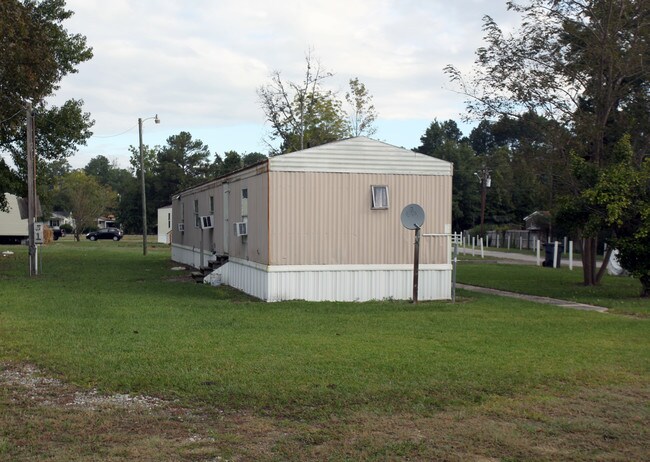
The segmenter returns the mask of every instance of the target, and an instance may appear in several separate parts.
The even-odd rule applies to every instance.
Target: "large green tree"
[[[59,83],[64,76],[77,72],[77,65],[92,58],[92,51],[86,44],[86,39],[82,35],[70,33],[63,24],[73,13],[65,8],[65,0],[3,0],[0,4],[0,97],[0,155],[9,154],[15,167],[4,161],[0,163],[0,190],[9,190],[24,195],[26,174],[24,162],[25,154],[25,101],[31,101],[34,106],[37,155],[41,164],[66,158],[76,151],[76,145],[84,143],[91,134],[89,130],[92,124],[89,114],[83,112],[81,100],[69,100],[59,107],[48,107],[47,100],[58,88]],[[39,184],[48,183],[47,178],[39,179]]]
[[[531,0],[523,5],[508,1],[508,7],[522,16],[520,28],[507,36],[491,18],[486,17],[484,23],[486,46],[479,49],[473,73],[467,75],[452,66],[445,68],[452,80],[458,83],[462,92],[469,96],[468,111],[476,117],[493,117],[506,114],[516,118],[530,111],[556,121],[572,133],[574,142],[564,145],[565,159],[573,152],[598,170],[607,169],[611,164],[609,159],[615,142],[626,132],[632,135],[632,146],[643,145],[634,139],[640,135],[629,130],[640,119],[631,116],[633,110],[643,115],[643,103],[647,111],[650,52],[650,15],[647,0]],[[589,213],[586,209],[576,237],[584,239],[583,258],[584,284],[589,285],[597,284],[596,256],[597,238],[604,230],[589,226]],[[566,203],[581,195],[581,182],[566,185]]]
[[[462,138],[462,134],[455,121],[449,120],[442,122],[434,120],[427,129],[420,139],[421,144],[415,151],[454,163],[454,173],[452,181],[452,226],[455,231],[460,231],[468,229],[474,226],[479,218],[480,210],[480,198],[479,183],[475,175],[479,168],[479,162],[474,151],[466,140]]]
[[[195,185],[208,179],[210,171],[210,154],[208,146],[198,139],[194,139],[189,132],[183,131],[167,138],[167,144],[159,149],[157,153],[157,160],[153,169],[154,196],[152,199],[156,209],[169,203],[172,194],[178,191]]]
[[[61,182],[61,190],[67,209],[71,211],[75,221],[74,237],[79,242],[80,235],[85,229],[96,226],[98,218],[115,205],[116,197],[115,193],[110,187],[101,185],[94,177],[88,175],[82,170],[78,170],[70,173],[63,178]]]

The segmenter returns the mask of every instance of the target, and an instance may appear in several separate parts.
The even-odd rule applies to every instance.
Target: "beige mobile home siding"
[[[198,198],[199,204],[199,216],[211,215],[210,211],[209,196],[215,194],[214,183],[210,183],[184,193],[179,197],[175,195],[172,199],[172,243],[179,245],[186,246],[200,251],[201,228],[195,226],[194,205],[194,200]],[[203,245],[204,252],[210,252],[213,248],[213,229],[206,229],[203,236],[204,240]],[[180,232],[178,228],[178,223],[184,223],[184,232]],[[184,215],[181,217],[181,203],[184,203]]]
[[[269,264],[268,253],[269,244],[268,237],[269,216],[268,211],[268,173],[261,171],[255,175],[231,181],[228,185],[230,191],[229,196],[229,256],[265,265]],[[244,220],[241,213],[241,192],[244,188],[248,189],[248,237],[236,237],[234,230],[234,223]],[[220,188],[219,196],[223,197],[223,190],[224,184]],[[223,218],[221,214],[217,223],[223,223]],[[222,249],[223,244],[217,246]]]
[[[384,265],[412,263],[414,233],[403,228],[400,222],[402,208],[411,203],[418,203],[425,209],[426,219],[422,229],[422,233],[444,233],[451,222],[451,176],[300,172],[283,172],[271,171],[269,192],[270,200],[269,220],[270,224],[270,265],[321,265],[380,264]],[[422,242],[421,264],[447,264],[448,250],[446,239],[425,237]],[[387,185],[389,192],[389,210],[371,210],[371,185]]]

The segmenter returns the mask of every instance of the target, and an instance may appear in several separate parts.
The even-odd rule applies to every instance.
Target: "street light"
[[[481,206],[480,229],[480,236],[484,239],[484,223],[486,204],[487,188],[490,188],[491,184],[490,170],[486,167],[483,167],[481,171],[475,173],[475,174],[481,183]]]
[[[157,114],[155,116],[143,119],[138,117],[139,135],[139,152],[140,156],[141,178],[142,200],[142,214],[143,236],[143,255],[147,256],[147,232],[146,203],[145,180],[145,171],[143,150],[142,129],[143,122],[147,120],[154,119],[155,124],[159,124],[160,120]]]

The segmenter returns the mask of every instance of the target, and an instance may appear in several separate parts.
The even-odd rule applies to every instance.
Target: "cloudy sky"
[[[167,137],[186,131],[208,144],[212,153],[233,150],[240,152],[267,152],[263,140],[268,131],[255,89],[268,82],[271,71],[279,70],[285,80],[299,81],[304,73],[305,54],[310,48],[325,69],[335,74],[325,86],[343,94],[350,78],[358,77],[372,94],[379,117],[375,138],[406,148],[417,147],[421,135],[432,120],[460,119],[464,108],[463,97],[453,92],[442,70],[447,63],[468,70],[474,59],[474,52],[482,43],[481,19],[486,13],[506,28],[518,18],[506,11],[505,0],[139,0],[66,0],[67,7],[76,14],[64,24],[70,32],[85,34],[95,58],[81,65],[78,73],[66,77],[52,103],[57,104],[69,98],[82,98],[96,123],[89,144],[70,160],[73,167],[83,167],[93,156],[103,155],[125,167],[129,157],[128,147],[138,143],[137,119],[159,115],[162,124],[144,121],[144,143],[163,146]]]

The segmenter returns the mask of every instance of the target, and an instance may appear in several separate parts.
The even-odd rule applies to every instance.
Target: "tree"
[[[521,13],[523,20],[520,27],[513,35],[505,36],[491,17],[484,18],[487,46],[478,49],[474,72],[468,79],[452,65],[445,68],[450,78],[460,86],[460,91],[470,97],[467,103],[469,113],[475,116],[488,117],[505,114],[515,117],[530,111],[556,121],[572,133],[574,143],[563,146],[565,159],[573,151],[597,169],[607,169],[612,147],[622,132],[630,132],[622,125],[631,122],[625,115],[629,108],[640,107],[641,99],[647,102],[648,68],[650,43],[647,2],[636,0],[532,0],[524,6],[508,2],[509,9]],[[588,226],[589,211],[578,215],[585,218],[578,230],[578,237],[584,238],[583,261],[584,284],[589,285],[597,284],[596,259],[597,238],[600,231]],[[565,197],[569,199],[581,196],[580,181],[566,183]],[[637,145],[633,135],[632,146]]]
[[[582,158],[575,156],[576,169],[588,172],[587,176],[592,179],[591,185],[582,191],[578,200],[584,203],[590,210],[588,225],[596,229],[603,228],[605,224],[611,228],[612,233],[608,240],[611,249],[616,248],[619,252],[618,258],[623,267],[641,282],[642,287],[641,296],[650,297],[650,158],[638,162],[634,155],[630,135],[624,135],[613,150],[612,165],[606,170],[597,171]]]
[[[155,209],[168,204],[173,193],[207,180],[210,170],[209,159],[210,155],[209,148],[200,140],[193,139],[191,134],[185,131],[167,138],[167,145],[158,150],[152,178],[154,189],[152,200]]]
[[[468,229],[475,225],[480,210],[479,183],[475,175],[479,167],[478,160],[475,153],[467,142],[461,139],[462,135],[455,121],[451,120],[440,122],[434,120],[420,139],[421,144],[415,151],[454,163],[454,174],[452,180],[452,226],[454,230],[459,231]]]
[[[118,203],[121,203],[122,198],[126,196],[128,191],[136,187],[140,184],[128,169],[120,168],[115,160],[111,161],[106,157],[102,155],[98,155],[90,160],[83,170],[86,174],[95,178],[102,185],[110,187],[117,195],[118,199]]]
[[[372,101],[372,97],[367,90],[364,84],[359,81],[358,77],[349,80],[350,91],[346,93],[345,98],[351,109],[348,116],[349,132],[352,137],[363,135],[371,136],[376,133],[376,129],[373,125],[377,117],[376,111]]]
[[[0,104],[0,153],[9,152],[17,169],[13,170],[4,162],[0,166],[4,172],[0,176],[0,189],[9,190],[22,195],[26,192],[24,163],[25,141],[25,100],[33,101],[36,125],[36,151],[42,163],[69,157],[76,149],[76,145],[83,143],[91,134],[89,130],[93,123],[88,114],[82,111],[82,101],[71,100],[58,107],[48,107],[45,100],[55,92],[61,79],[68,74],[77,72],[76,66],[92,57],[92,49],[86,46],[86,39],[81,35],[68,33],[62,23],[74,13],[65,9],[65,2],[61,0],[23,0],[3,0],[0,5]]]
[[[266,160],[269,158],[263,154],[256,152],[252,152],[254,153],[249,153],[244,155],[242,158],[242,162],[244,167],[250,166]]]
[[[110,208],[114,206],[116,198],[115,194],[109,187],[103,186],[94,178],[88,175],[81,170],[77,170],[70,173],[62,180],[62,193],[75,220],[75,228],[74,232],[75,238],[78,241],[83,230],[96,225],[97,218],[102,215]]]
[[[118,209],[118,214],[120,223],[128,233],[142,233],[142,195],[141,174],[140,153],[138,148],[131,146],[129,148],[131,155],[129,161],[131,166],[130,171],[135,181],[131,183],[125,192],[120,198]],[[159,145],[151,149],[148,145],[143,145],[143,155],[145,174],[145,192],[147,203],[147,225],[156,223],[156,218],[157,210],[154,206],[153,198],[155,197],[155,171],[157,167],[157,154],[160,149]]]
[[[225,175],[234,171],[239,170],[242,166],[242,160],[240,155],[235,151],[229,151],[224,154],[224,160],[222,165],[222,169],[220,173],[221,175]]]
[[[331,91],[327,91],[322,88],[322,81],[334,75],[322,69],[320,63],[308,53],[305,58],[306,66],[304,80],[299,83],[283,81],[279,71],[274,71],[271,75],[271,82],[258,88],[257,92],[261,107],[272,128],[269,144],[272,155],[290,152],[344,138],[347,134],[347,123],[342,108],[342,104]],[[280,148],[273,148],[271,142],[279,139],[281,143]]]

